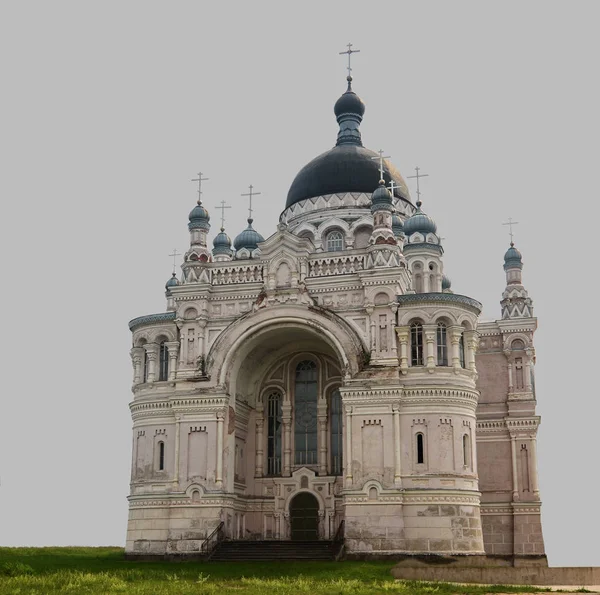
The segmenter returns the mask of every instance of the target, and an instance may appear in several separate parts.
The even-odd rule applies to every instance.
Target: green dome
[[[200,202],[192,209],[189,215],[189,222],[188,227],[190,230],[199,228],[207,230],[210,229],[209,220],[210,222],[210,217],[208,212]]]
[[[507,251],[504,256],[504,269],[513,268],[517,268],[522,269],[522,254],[515,248],[513,243],[511,242],[510,248]]]
[[[451,280],[444,274],[442,278],[442,291],[447,290],[451,288]]]
[[[392,229],[395,236],[398,237],[404,234],[404,225],[402,219],[395,212],[392,216]]]
[[[253,219],[249,218],[248,221],[248,227],[237,236],[234,241],[234,246],[236,250],[239,250],[245,248],[251,251],[256,249],[259,243],[264,241],[264,239],[252,226]]]
[[[419,200],[417,203],[417,211],[409,218],[404,222],[404,233],[408,236],[416,232],[419,232],[424,234],[431,233],[436,233],[437,227],[433,219],[421,211],[421,204]]]

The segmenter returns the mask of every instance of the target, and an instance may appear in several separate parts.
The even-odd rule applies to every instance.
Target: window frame
[[[410,361],[412,367],[424,366],[424,337],[423,324],[419,321],[413,321],[410,325]]]
[[[345,239],[344,234],[341,230],[337,229],[333,229],[328,231],[326,235],[326,252],[334,252],[343,251],[345,247]],[[332,242],[336,242],[335,247],[332,247]],[[334,235],[340,237],[333,238]]]

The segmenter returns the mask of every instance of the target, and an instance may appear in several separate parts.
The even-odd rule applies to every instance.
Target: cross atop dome
[[[199,178],[193,179],[190,181],[197,182],[198,182],[198,198],[197,202],[200,206],[202,203],[202,199],[201,201],[202,195],[201,197],[202,193],[201,186],[202,188],[202,182],[205,181],[209,180],[209,178],[204,178],[202,172],[197,173],[198,177]]]
[[[358,53],[361,51],[359,50],[353,50],[352,48],[353,44],[352,43],[348,43],[347,45],[348,49],[347,50],[343,52],[339,52],[340,55],[344,55],[347,54],[348,56],[348,64],[347,68],[348,72],[347,78],[349,85],[349,90],[350,88],[350,84],[352,80],[352,76],[351,74],[352,70],[351,63],[351,55],[354,53]]]

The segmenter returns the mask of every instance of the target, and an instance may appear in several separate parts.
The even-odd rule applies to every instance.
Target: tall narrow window
[[[330,232],[327,236],[327,251],[339,251],[343,250],[343,234],[338,230]]]
[[[343,450],[342,445],[343,435],[342,422],[343,424],[342,407],[342,402],[340,393],[337,389],[331,394],[330,411],[330,424],[331,442],[330,446],[331,470],[331,475],[341,475],[343,466],[342,454]]]
[[[148,380],[149,365],[148,364],[148,354],[145,348],[144,350],[143,371],[142,378],[143,376],[143,381],[145,384]]]
[[[416,433],[416,448],[417,460],[417,464],[424,464],[424,435],[421,433]]]
[[[165,469],[165,444],[162,440],[158,444],[158,470],[162,471],[163,470]]]
[[[460,365],[462,368],[466,368],[465,355],[465,351],[464,334],[461,334],[459,342],[459,355]]]
[[[159,381],[166,381],[168,378],[168,363],[169,365],[168,356],[168,349],[164,341],[161,341],[159,348]]]
[[[448,364],[447,334],[447,328],[445,323],[441,322],[437,324],[437,366],[447,366]]]
[[[463,464],[466,468],[470,466],[470,439],[468,435],[464,433],[463,438]]]
[[[268,396],[267,403],[268,410],[267,447],[267,475],[277,475],[281,474],[282,438],[282,398],[280,392],[273,392]]]
[[[423,365],[423,328],[421,323],[416,322],[411,324],[411,366],[419,366]]]
[[[295,455],[294,460],[296,465],[312,465],[317,463],[317,365],[308,359],[299,363],[296,369],[295,388],[295,406],[294,425]]]

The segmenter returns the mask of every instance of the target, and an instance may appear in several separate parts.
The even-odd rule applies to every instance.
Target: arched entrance
[[[290,513],[291,535],[291,540],[303,541],[318,540],[318,516],[319,506],[317,498],[308,492],[302,492],[295,496],[290,503]]]

